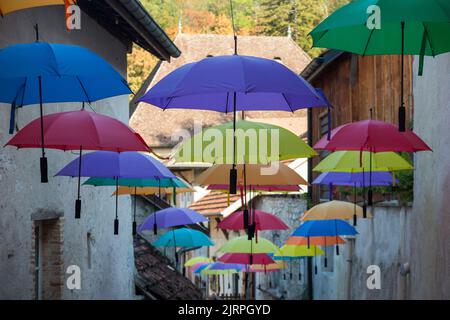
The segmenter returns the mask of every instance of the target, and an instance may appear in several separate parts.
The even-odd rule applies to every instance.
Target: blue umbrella
[[[121,152],[121,153],[109,151],[97,151],[82,155],[71,162],[58,172],[55,176],[84,177],[111,178],[115,180],[116,191],[118,191],[119,181],[122,178],[130,178],[134,179],[138,178],[157,179],[161,179],[176,178],[172,172],[160,162],[149,155],[138,152]],[[116,217],[114,223],[114,234],[118,234],[119,225],[118,214],[118,193],[116,193]],[[79,211],[76,211],[76,218],[79,218]],[[136,226],[133,223],[133,228]]]
[[[211,270],[233,270],[240,271],[246,268],[247,267],[243,264],[231,263],[225,263],[218,261],[211,264],[208,269]]]
[[[320,184],[327,185],[331,183],[334,185],[343,186],[361,187],[365,187],[369,186],[370,174],[372,175],[370,185],[375,186],[391,186],[394,182],[398,182],[398,180],[394,180],[393,176],[388,172],[380,172],[375,171],[373,172],[359,172],[355,173],[345,172],[325,172],[319,175],[313,182],[313,184]]]
[[[308,238],[308,248],[309,246],[309,237],[322,236],[335,236],[337,237],[343,235],[354,235],[358,234],[355,228],[345,221],[337,219],[333,219],[331,220],[309,220],[304,222],[293,232],[292,236],[299,236]],[[336,252],[339,256],[339,246],[340,245],[336,244]]]
[[[210,266],[212,264],[207,264],[200,266],[193,272],[196,274],[201,274],[202,271]]]
[[[236,112],[242,110],[274,110],[291,112],[303,108],[327,106],[327,104],[319,93],[305,80],[282,64],[270,59],[237,55],[237,45],[234,55],[226,56],[209,57],[197,62],[186,64],[167,75],[148,91],[139,101],[149,103],[165,110],[173,108],[210,110],[227,113],[232,111],[234,118],[233,132],[236,132]],[[233,145],[234,158],[233,166],[230,172],[230,194],[236,194],[237,173],[235,165],[236,161],[236,144],[234,140]]]
[[[176,247],[192,247],[209,246],[213,246],[214,242],[204,233],[196,230],[185,228],[181,228],[167,232],[154,242],[153,245],[157,247],[171,247],[175,248],[175,257],[177,265],[178,263],[178,256],[176,252]]]
[[[14,131],[15,114],[16,108],[28,105],[40,104],[42,153],[41,164],[41,182],[48,182],[47,171],[47,160],[45,156],[43,113],[43,103],[80,102],[91,102],[110,97],[132,93],[126,81],[109,63],[88,49],[73,45],[51,44],[37,41],[33,43],[13,45],[0,50],[0,102],[11,104],[10,134]]]

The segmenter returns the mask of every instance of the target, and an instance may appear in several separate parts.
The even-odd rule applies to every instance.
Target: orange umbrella
[[[345,240],[340,237],[332,236],[317,236],[315,237],[310,237],[309,240],[310,245],[325,246],[329,246],[339,244],[344,244]],[[308,245],[308,241],[307,237],[300,237],[295,236],[288,238],[288,239],[285,244],[288,245],[296,245],[303,246]]]
[[[0,16],[2,16],[16,11],[38,7],[56,5],[64,5],[67,7],[72,4],[76,4],[77,0],[0,0]]]

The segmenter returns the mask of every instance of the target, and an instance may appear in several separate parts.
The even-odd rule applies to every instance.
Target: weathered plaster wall
[[[407,207],[383,206],[374,207],[374,219],[358,219],[356,228],[359,234],[355,237],[345,237],[348,243],[340,246],[340,255],[336,256],[336,249],[333,250],[333,271],[325,271],[323,267],[323,256],[317,259],[318,271],[317,275],[313,275],[313,287],[314,299],[402,299],[408,279],[400,275],[400,265],[408,261],[407,255],[409,251],[408,217],[411,213],[411,208]],[[381,289],[367,289],[367,279],[371,275],[367,273],[367,268],[372,265],[379,266],[380,270]]]
[[[30,255],[32,225],[31,214],[39,209],[62,211],[64,215],[64,271],[70,265],[77,265],[81,267],[81,290],[70,291],[65,288],[63,292],[63,299],[129,299],[134,297],[133,271],[134,265],[132,244],[130,204],[129,197],[120,197],[119,204],[120,234],[113,236],[114,200],[111,196],[112,188],[82,187],[82,216],[80,220],[74,220],[74,203],[76,195],[76,179],[52,177],[61,168],[76,157],[75,153],[50,150],[46,151],[49,163],[49,184],[41,184],[39,173],[39,150],[18,150],[9,147],[0,149],[0,299],[29,299],[33,297],[33,292]],[[62,6],[29,10],[11,14],[0,20],[0,48],[16,43],[34,41],[34,24],[39,23],[41,40],[52,42],[77,44],[91,49],[102,56],[124,75],[126,75],[126,50],[125,46],[87,16],[82,15],[82,30],[66,33],[64,21],[64,10]],[[126,123],[128,122],[128,96],[123,96],[92,104],[97,112],[115,117]],[[10,105],[0,105],[0,142],[2,146],[12,137],[8,134]],[[18,126],[21,128],[39,115],[39,108],[35,106],[26,106],[18,112]],[[79,109],[81,105],[69,104],[45,105],[45,114]],[[91,266],[88,266],[87,233],[91,233]]]
[[[275,297],[285,299],[301,299],[305,297],[306,291],[306,282],[305,261],[295,260],[291,262],[287,262],[287,270],[265,274],[263,273],[258,273],[256,283],[256,299],[274,299]],[[261,232],[261,236],[271,241],[281,247],[293,231],[300,224],[299,217],[306,209],[307,202],[298,195],[265,195],[257,198],[255,202],[255,209],[274,214],[281,218],[290,228],[289,230],[278,230]],[[301,278],[299,281],[299,268],[301,268]],[[292,280],[289,274],[292,273]],[[257,289],[260,285],[261,289]]]
[[[414,103],[414,131],[422,137],[434,151],[417,154],[415,160],[415,176],[414,203],[411,217],[411,249],[410,253],[411,271],[411,287],[409,293],[411,299],[450,299],[450,208],[449,204],[450,182],[450,143],[449,134],[450,112],[450,54],[443,54],[434,58],[430,57],[425,58],[423,77],[418,77],[418,58],[414,59],[413,85]]]

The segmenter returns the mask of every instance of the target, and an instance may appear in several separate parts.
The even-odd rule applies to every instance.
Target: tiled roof
[[[163,110],[147,104],[139,104],[131,118],[130,124],[137,132],[141,134],[148,144],[153,147],[164,146],[172,146],[177,144],[171,141],[171,137],[177,130],[186,129],[192,133],[194,120],[202,121],[203,128],[232,120],[232,116],[212,111],[196,110],[190,110],[186,111],[174,109]],[[163,62],[156,66],[157,70],[153,72],[131,102],[131,110],[135,108],[135,102],[150,88],[165,76],[177,68],[187,63],[200,60],[210,55],[214,56],[232,54],[234,50],[233,36],[223,35],[199,34],[194,35],[184,34],[179,34],[174,41],[175,45],[184,53],[178,58],[172,59],[171,63]],[[294,72],[299,73],[307,66],[311,59],[293,40],[287,37],[253,36],[238,36],[238,54],[249,55],[273,59],[277,58]],[[306,110],[299,110],[293,113],[272,111],[260,112],[256,111],[244,113],[249,120],[256,118],[263,123],[265,119],[272,121],[273,118],[286,118],[291,119],[287,128],[298,127],[297,131],[306,128]],[[282,123],[278,124],[285,127]]]
[[[171,261],[155,248],[148,243],[142,238],[137,236],[134,241],[134,247],[135,263],[138,274],[136,278],[136,284],[140,291],[148,297],[153,299],[176,300],[197,300],[202,299],[202,291],[197,287],[187,278],[173,268]]]
[[[224,192],[212,191],[206,195],[202,198],[192,204],[191,204],[189,208],[202,214],[219,214],[225,209],[229,206],[228,203],[228,195]],[[230,195],[230,204],[240,199],[240,195]]]

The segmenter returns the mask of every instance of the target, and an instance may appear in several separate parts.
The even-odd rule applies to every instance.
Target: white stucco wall
[[[414,62],[413,84],[414,104],[414,131],[426,141],[434,152],[423,152],[416,155],[415,166],[415,175],[414,204],[411,219],[411,232],[413,236],[411,240],[411,286],[409,294],[412,299],[450,299],[450,207],[449,203],[450,183],[450,141],[449,137],[450,111],[450,54],[447,53],[434,58],[430,57],[425,58],[423,77],[417,74],[419,58],[415,57]]]
[[[82,187],[82,215],[80,220],[74,220],[74,203],[76,196],[76,179],[52,177],[56,172],[78,155],[69,152],[46,150],[49,164],[49,184],[40,184],[39,165],[40,150],[16,150],[10,147],[0,149],[0,299],[30,299],[33,295],[30,254],[32,222],[30,218],[31,214],[41,208],[64,212],[64,270],[70,265],[77,265],[81,267],[81,290],[70,291],[65,289],[63,295],[64,299],[129,299],[134,297],[133,271],[134,267],[131,228],[130,197],[120,197],[119,204],[120,234],[113,236],[113,222],[115,211],[114,200],[111,196],[112,188]],[[29,10],[11,14],[0,20],[0,48],[16,43],[34,41],[34,24],[39,23],[41,40],[51,42],[77,44],[91,49],[103,57],[125,76],[126,72],[126,49],[124,45],[87,16],[82,15],[82,30],[66,33],[64,21],[64,10],[61,6]],[[128,96],[123,96],[92,104],[97,112],[115,117],[128,124]],[[10,105],[0,104],[0,142],[2,146],[12,137],[8,134]],[[18,124],[20,128],[39,116],[39,108],[35,106],[26,106],[18,112]],[[45,105],[45,114],[79,109],[81,105],[67,104]],[[87,232],[93,235],[91,268],[87,264]]]

